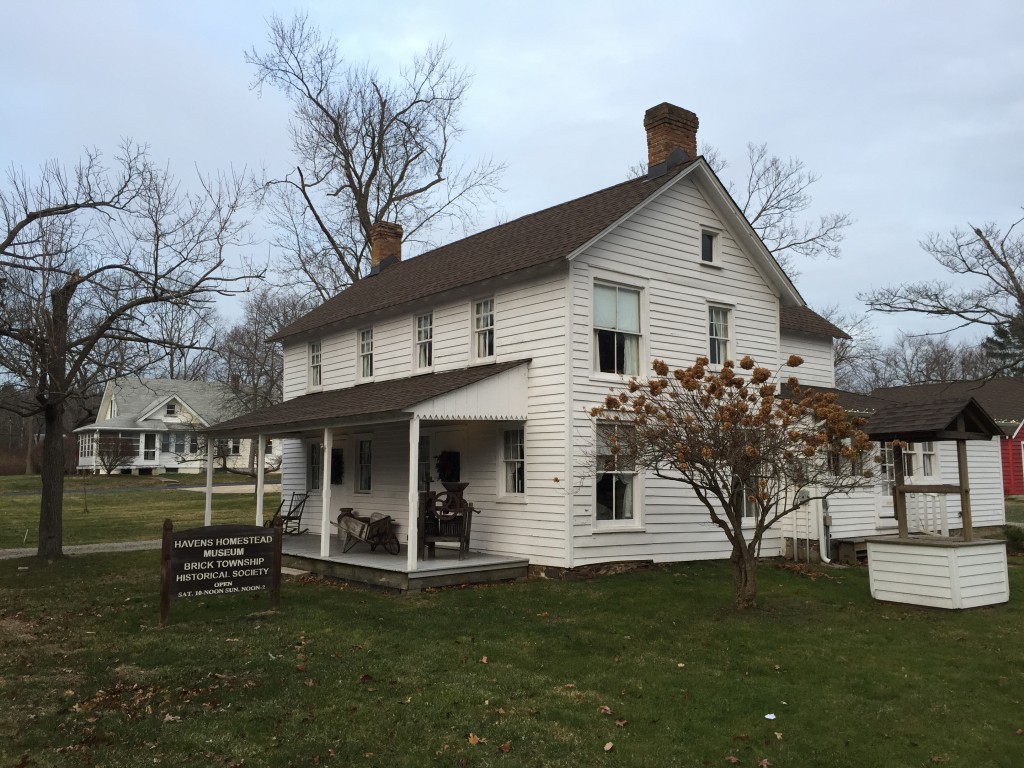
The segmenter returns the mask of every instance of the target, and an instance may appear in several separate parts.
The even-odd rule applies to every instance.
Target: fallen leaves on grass
[[[766,758],[762,758],[757,764],[758,768],[771,768],[772,763]]]
[[[486,738],[477,736],[477,735],[471,731],[467,738],[468,743],[475,746],[481,743],[486,743],[487,739]]]
[[[600,714],[605,715],[612,715],[612,709],[606,705],[600,705],[599,710]]]
[[[364,673],[359,678],[359,683],[365,684],[373,681],[374,679],[372,675]]]
[[[614,747],[614,746],[613,742],[607,742],[604,746],[603,748],[605,752],[610,752]]]
[[[618,727],[625,727],[626,724],[627,726],[628,720],[624,719],[619,719],[615,721],[615,725]]]
[[[781,741],[784,735],[780,732],[774,732],[776,739]]]
[[[488,657],[486,656],[484,656],[480,659],[480,663],[485,664],[489,663],[488,662]]]
[[[498,748],[500,752],[506,754],[510,752],[512,748],[511,741],[506,741]]]
[[[179,722],[181,719],[181,717],[169,713],[164,716],[163,722]]]
[[[576,685],[573,683],[568,683],[563,685],[563,689],[575,689]]]
[[[731,764],[736,764],[740,762],[740,759],[734,755],[730,754],[725,757],[725,761]]]

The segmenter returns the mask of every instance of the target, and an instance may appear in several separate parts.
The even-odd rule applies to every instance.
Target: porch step
[[[418,592],[424,589],[518,580],[527,578],[529,563],[527,559],[504,558],[501,562],[454,561],[439,567],[435,562],[428,568],[411,572],[400,570],[377,568],[331,558],[284,553],[281,561],[286,566],[315,574],[398,592]]]

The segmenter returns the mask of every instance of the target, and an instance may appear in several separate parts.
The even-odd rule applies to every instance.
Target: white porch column
[[[214,463],[214,446],[215,440],[211,434],[207,438],[207,472],[205,494],[205,510],[204,525],[209,527],[212,523],[212,494]]]
[[[323,475],[321,484],[322,504],[321,535],[321,542],[320,553],[321,557],[328,557],[330,552],[330,534],[331,474],[331,457],[333,445],[333,434],[329,428],[324,428],[322,468]]]
[[[256,489],[256,516],[255,525],[262,526],[264,522],[264,486],[265,464],[265,438],[262,433],[258,437],[257,466]]]
[[[420,425],[418,417],[414,416],[410,421],[409,432],[408,502],[407,565],[409,571],[417,570],[418,554],[418,517],[419,513],[418,468],[418,456]]]

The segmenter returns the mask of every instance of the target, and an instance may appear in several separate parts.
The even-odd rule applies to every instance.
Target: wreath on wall
[[[436,467],[438,480],[442,482],[460,482],[460,453],[456,451],[441,451],[436,458]]]

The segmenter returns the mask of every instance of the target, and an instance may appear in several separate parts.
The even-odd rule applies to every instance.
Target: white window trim
[[[356,379],[360,382],[370,382],[374,381],[376,371],[374,341],[374,331],[373,326],[357,330],[356,335]],[[369,354],[371,371],[370,375],[364,375],[363,370],[364,370],[363,333],[370,333],[370,350]]]
[[[354,461],[354,468],[353,485],[354,493],[364,496],[372,495],[373,491],[373,468],[374,464],[373,457],[373,434],[356,434],[354,437],[354,444],[355,448],[353,457]],[[370,489],[361,489],[361,444],[363,442],[370,442]]]
[[[500,425],[496,431],[496,476],[497,480],[496,487],[496,503],[524,505],[528,503],[530,489],[526,471],[528,460],[526,445],[526,436],[527,432],[525,422],[508,422]],[[505,471],[504,440],[506,432],[519,430],[523,433],[523,454],[524,476],[523,481],[524,489],[523,493],[511,493],[506,490],[505,483]]]
[[[412,338],[412,367],[415,372],[429,372],[433,370],[434,366],[434,313],[431,309],[431,311],[414,315],[413,319]],[[419,339],[419,320],[425,317],[430,317],[430,338],[424,342]],[[420,350],[422,344],[429,344],[430,354],[430,364],[426,366],[419,366]]]
[[[706,267],[721,269],[722,265],[721,261],[722,237],[722,231],[712,227],[702,226],[700,230],[700,238],[698,244],[698,250],[697,254],[699,263]],[[712,253],[712,261],[706,261],[703,258],[703,240],[705,235],[711,235],[713,238]]]
[[[650,371],[651,358],[649,347],[649,281],[645,278],[639,278],[606,270],[592,269],[589,300],[587,308],[589,379],[596,382],[621,383],[628,380],[631,376],[602,372],[596,369],[597,350],[595,348],[594,299],[594,286],[598,283],[640,291],[640,310],[639,377],[646,376]]]
[[[308,342],[306,346],[307,386],[307,391],[321,391],[323,383],[323,344],[322,340]],[[317,350],[314,353],[314,344]],[[314,365],[314,356],[315,355],[316,362]]]
[[[709,366],[717,371],[726,360],[732,360],[735,364],[737,355],[736,348],[736,316],[734,304],[712,300],[706,302],[704,317],[704,354],[709,358]],[[726,338],[727,346],[726,353],[720,363],[711,362],[711,355],[710,314],[712,309],[721,309],[727,312],[728,334]]]
[[[634,472],[633,495],[634,514],[632,519],[608,520],[598,520],[597,515],[597,490],[598,480],[596,470],[591,493],[591,510],[592,532],[596,534],[601,533],[628,532],[645,532],[645,507],[644,503],[645,495],[645,473],[640,471]],[[597,428],[607,422],[598,422],[595,426],[594,445],[597,446]]]
[[[497,345],[497,303],[494,295],[477,298],[470,302],[470,359],[475,363],[492,362],[496,359]],[[481,356],[477,354],[478,345],[477,344],[479,331],[484,329],[477,329],[476,325],[477,315],[477,305],[488,300],[491,302],[491,317],[492,323],[490,327],[492,340],[492,354],[488,356]]]

